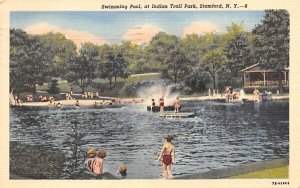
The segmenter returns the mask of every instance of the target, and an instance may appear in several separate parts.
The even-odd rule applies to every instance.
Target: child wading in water
[[[168,135],[166,138],[167,142],[164,144],[162,148],[159,156],[157,159],[158,162],[161,158],[161,157],[163,158],[162,163],[162,175],[165,179],[170,178],[172,178],[172,171],[171,167],[172,163],[176,164],[175,157],[175,148],[173,144],[172,145],[173,136]]]

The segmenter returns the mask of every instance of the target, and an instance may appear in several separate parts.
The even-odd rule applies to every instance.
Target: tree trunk
[[[216,74],[214,72],[213,77],[213,89],[217,88],[216,87]]]
[[[36,93],[36,84],[33,84],[33,95],[37,94]]]
[[[81,90],[82,88],[82,94],[84,94],[85,90],[85,86],[84,85],[82,77],[80,80]]]
[[[279,89],[280,93],[283,93],[283,89],[282,78],[282,72],[283,71],[279,70]]]
[[[111,89],[112,82],[112,78],[110,76],[109,80],[109,84]]]
[[[115,75],[115,86],[116,84],[117,77]]]

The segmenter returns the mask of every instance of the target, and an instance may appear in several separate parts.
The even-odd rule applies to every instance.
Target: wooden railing
[[[250,82],[245,82],[245,87],[249,87],[262,86],[279,86],[280,81],[252,81]],[[284,80],[282,80],[282,85],[284,86],[288,86],[289,82]]]

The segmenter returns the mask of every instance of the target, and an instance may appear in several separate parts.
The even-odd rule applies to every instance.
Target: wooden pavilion
[[[259,63],[258,63],[241,70],[242,71],[244,75],[244,88],[265,87],[276,87],[280,86],[287,87],[289,86],[289,68],[286,68],[280,71],[273,70],[269,69],[262,69]]]

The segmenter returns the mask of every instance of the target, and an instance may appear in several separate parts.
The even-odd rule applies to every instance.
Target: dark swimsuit
[[[163,155],[163,161],[162,162],[166,165],[170,165],[172,162],[172,156],[170,155]]]
[[[164,101],[160,101],[160,107],[163,107],[164,105]]]

